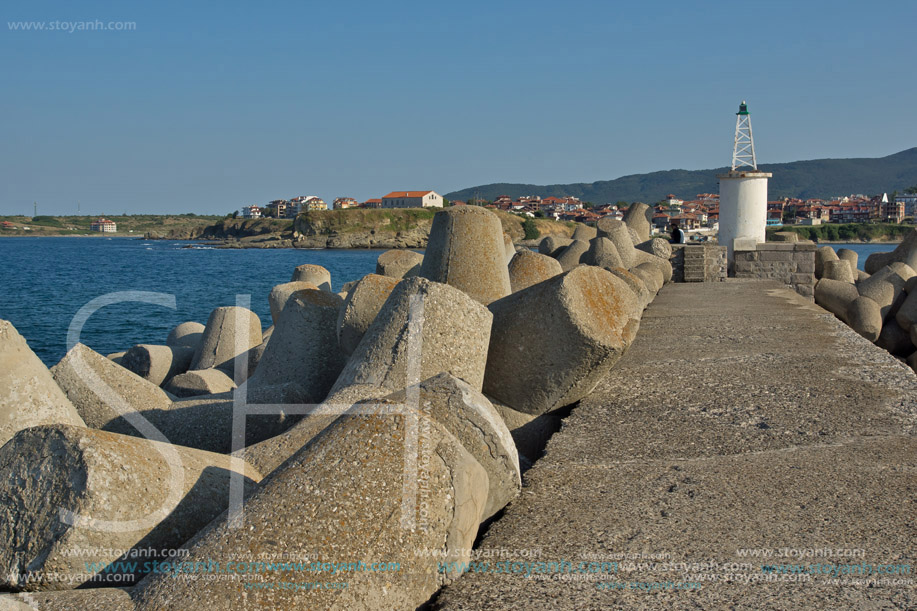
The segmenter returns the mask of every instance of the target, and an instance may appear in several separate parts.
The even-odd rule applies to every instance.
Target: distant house
[[[117,227],[115,222],[104,218],[99,218],[99,219],[91,223],[91,230],[104,233],[117,231]]]
[[[302,205],[302,210],[317,211],[328,210],[327,203],[321,198],[317,196],[308,196]]]
[[[917,194],[906,194],[904,195],[898,195],[895,197],[895,201],[904,205],[905,207],[904,212],[905,216],[912,217],[917,216]]]
[[[382,198],[382,208],[418,208],[443,207],[443,198],[434,191],[397,191],[390,193]]]
[[[335,199],[334,198],[332,206],[334,210],[339,210],[351,208],[358,206],[358,202],[353,198],[347,197],[339,197]]]
[[[681,229],[686,230],[693,230],[698,229],[700,225],[696,216],[688,213],[670,217],[670,222],[673,224],[678,224]]]
[[[365,201],[363,205],[366,208],[371,209],[382,208],[382,200],[377,198],[378,199],[370,199]]]
[[[244,206],[241,210],[241,214],[243,218],[257,219],[262,217],[262,213],[261,208],[255,205],[250,206]]]
[[[270,216],[277,218],[284,218],[291,203],[286,200],[273,200],[265,206],[265,209],[270,212]]]

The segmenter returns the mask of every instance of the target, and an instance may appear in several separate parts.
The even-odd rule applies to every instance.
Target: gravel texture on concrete
[[[438,593],[433,609],[789,609],[805,608],[908,609],[917,605],[915,495],[917,488],[917,377],[907,366],[854,332],[825,311],[773,283],[759,280],[667,285],[647,309],[633,345],[592,394],[582,399],[549,442],[545,455],[524,475],[522,492],[479,540],[477,566]]]

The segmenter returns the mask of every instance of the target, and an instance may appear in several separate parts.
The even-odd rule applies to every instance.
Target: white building
[[[382,198],[382,208],[418,208],[443,207],[443,200],[442,196],[433,191],[398,191],[390,193]]]
[[[106,232],[117,232],[117,227],[115,222],[108,219],[103,218],[99,218],[99,219],[91,223],[91,230],[105,233]],[[27,227],[24,227],[25,230],[31,230]]]
[[[260,207],[254,205],[250,206],[244,206],[241,210],[241,214],[243,218],[247,218],[256,219],[262,217],[262,213]]]

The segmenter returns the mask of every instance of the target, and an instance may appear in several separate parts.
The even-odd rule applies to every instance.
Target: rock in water
[[[418,381],[432,377],[441,372],[447,372],[466,381],[478,391],[483,382],[492,317],[488,309],[457,288],[418,277],[403,279],[394,289],[353,353],[332,389],[331,394],[353,385],[370,385],[376,388],[377,397],[402,389],[408,385],[408,364],[412,357],[409,353],[412,337],[416,339]],[[415,324],[413,329],[409,322],[413,311]]]
[[[494,318],[483,391],[514,410],[537,415],[571,404],[591,392],[631,343],[639,325],[640,310],[636,296],[626,283],[610,272],[591,266],[583,266],[490,304]]]
[[[331,292],[331,276],[329,271],[325,268],[321,266],[312,264],[304,264],[295,268],[290,282],[302,282],[311,284],[321,290]]]
[[[57,383],[67,396],[88,427],[99,429],[126,413],[154,409],[168,409],[172,402],[171,398],[159,387],[104,357],[82,344],[76,344],[51,371]]]
[[[205,327],[203,324],[191,321],[182,323],[176,326],[169,334],[166,341],[166,345],[174,347],[181,346],[189,347],[195,349],[199,346]]]
[[[178,346],[139,344],[128,350],[122,358],[119,364],[123,367],[154,384],[160,387],[174,376],[187,371],[194,355],[194,348],[186,346]]]
[[[557,260],[549,256],[532,252],[526,249],[516,253],[509,265],[509,272],[512,291],[515,292],[548,279],[563,272],[561,265]]]
[[[590,249],[590,242],[582,240],[575,240],[563,249],[557,257],[557,260],[565,272],[570,270],[582,263],[586,263],[587,255]]]
[[[0,586],[15,589],[72,589],[85,582],[77,577],[94,571],[87,571],[87,562],[107,564],[119,559],[119,551],[139,546],[161,550],[176,549],[227,508],[229,499],[229,478],[233,468],[229,457],[153,441],[84,428],[62,425],[49,425],[22,430],[0,450],[0,503],[7,517],[0,524]],[[261,475],[243,463],[245,491],[250,493]],[[51,579],[55,574],[75,577],[74,581]],[[115,583],[130,586],[129,579]]]
[[[378,256],[376,267],[376,274],[398,279],[419,275],[424,256],[422,254],[408,250],[389,250]]]
[[[245,353],[262,342],[262,329],[260,320],[256,314],[250,310],[235,306],[216,308],[210,315],[199,347],[192,362],[191,369],[196,370],[215,368],[223,369],[232,376],[234,369],[234,360],[236,356]],[[239,383],[245,380],[235,380]]]
[[[638,237],[637,243],[643,243],[650,239],[650,235],[652,230],[652,208],[646,204],[641,202],[634,202],[629,206],[624,214],[623,221],[628,227],[636,232]]]
[[[245,589],[241,580],[208,579],[206,574],[189,574],[186,581],[167,575],[150,575],[132,593],[140,608],[161,609],[233,608],[243,598],[248,607],[284,609],[357,609],[370,610],[413,609],[425,603],[441,586],[458,576],[438,571],[439,562],[467,561],[488,495],[488,473],[441,425],[417,412],[384,410],[379,413],[340,418],[264,480],[245,504],[243,528],[234,528],[223,519],[213,521],[191,541],[189,556],[182,561],[199,562],[252,551],[284,558],[305,558],[328,562],[399,562],[397,571],[347,570],[347,589]],[[430,555],[413,553],[425,549]],[[415,466],[406,474],[406,464]]]
[[[269,302],[273,324],[276,324],[283,309],[291,297],[297,292],[303,290],[320,290],[316,284],[302,281],[295,281],[274,286],[269,295]]]
[[[398,282],[398,278],[375,274],[368,274],[361,279],[348,294],[340,311],[336,324],[338,341],[341,350],[345,356],[349,357],[353,352]]]
[[[50,372],[11,323],[0,319],[0,447],[18,431],[33,426],[56,423],[85,426],[83,419],[68,398],[55,382]]]
[[[475,206],[462,206],[444,209],[435,214],[420,273],[422,277],[458,288],[484,305],[511,293],[511,288],[503,239],[503,232],[499,217],[484,208]]]
[[[325,397],[343,368],[345,359],[338,346],[336,327],[342,300],[338,295],[316,289],[298,292],[291,298],[281,313],[271,340],[265,350],[258,368],[245,385],[249,401],[256,403],[320,403]]]

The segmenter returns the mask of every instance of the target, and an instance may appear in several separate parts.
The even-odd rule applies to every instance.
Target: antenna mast
[[[747,167],[757,170],[756,161],[750,116],[746,102],[743,100],[736,115],[737,115],[734,144],[734,150],[732,164],[732,170],[742,167]]]

